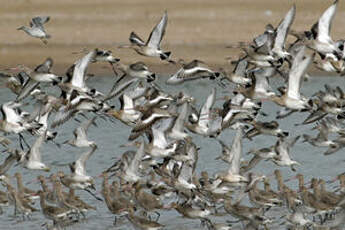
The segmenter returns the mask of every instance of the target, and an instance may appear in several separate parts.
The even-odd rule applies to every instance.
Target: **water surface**
[[[97,141],[98,149],[87,163],[87,171],[89,175],[95,176],[97,190],[100,191],[101,180],[96,176],[111,165],[126,149],[118,147],[126,142],[131,129],[120,122],[113,123],[101,119],[97,119],[98,128],[89,129],[89,139]],[[303,165],[297,167],[297,172],[305,175],[306,181],[313,177],[330,179],[344,171],[344,151],[342,150],[330,156],[325,156],[321,154],[326,150],[313,147],[307,143],[302,143],[300,139],[292,149],[291,157]],[[79,223],[72,226],[71,229],[129,229],[133,228],[125,221],[116,227],[112,225],[114,217],[108,210],[104,202],[99,202],[85,192],[79,190],[77,194],[88,203],[97,207],[97,211],[91,211],[87,214],[87,218]],[[78,158],[81,153],[88,149],[80,149],[64,146],[60,149],[51,143],[45,143],[41,150],[44,162],[51,166],[53,173],[62,170],[69,174],[68,164]],[[226,170],[228,166],[222,162],[213,159],[220,154],[220,147],[214,139],[200,137],[193,135],[193,140],[200,148],[197,172],[205,170],[212,173],[222,170]],[[14,208],[12,206],[4,208],[4,212],[0,217],[1,229],[40,229],[42,224],[46,222],[41,212],[34,212],[29,221],[22,221],[21,217],[13,217]],[[203,103],[215,84],[206,80],[202,81],[188,82],[181,86],[166,86],[162,80],[157,83],[173,95],[180,91],[184,91],[195,97],[198,105]],[[293,125],[301,122],[307,117],[309,113],[296,113],[279,121],[281,128],[290,132],[290,137],[306,133],[315,135],[318,133],[310,130],[314,125],[298,126]],[[160,223],[166,225],[166,229],[193,229],[200,228],[200,222],[181,218],[175,210],[162,212]],[[317,77],[303,83],[302,88],[302,93],[307,96],[311,96],[318,90],[323,88],[324,84],[343,87],[345,79],[332,77]],[[253,148],[267,147],[275,143],[276,138],[268,136],[258,136],[251,141],[243,140],[243,153]],[[71,138],[73,130],[80,124],[71,120],[57,129],[59,133],[56,142],[62,142]],[[91,78],[88,85],[106,93],[110,88],[114,79],[110,77]],[[33,181],[41,172],[30,171],[18,166],[10,170],[8,174],[12,175],[16,172],[22,173],[24,182]],[[259,116],[259,120],[274,120],[279,107],[271,102],[265,102],[262,109],[270,116],[266,117]],[[258,173],[271,174],[279,167],[270,162],[262,161],[252,171]],[[16,99],[8,89],[0,88],[0,104]],[[234,135],[234,130],[226,130],[219,137],[229,145]],[[289,168],[281,168],[284,179],[296,174]],[[225,89],[218,87],[217,96],[231,95],[231,89]],[[281,80],[275,79],[270,82],[273,88],[284,84]],[[228,215],[214,219],[218,222],[234,218]],[[297,181],[292,181],[287,184],[292,188],[297,189]],[[38,183],[27,185],[33,188],[39,189]],[[14,143],[18,142],[16,136],[9,136]],[[32,143],[35,139],[26,135],[28,142]],[[112,104],[119,106],[119,102],[113,99]],[[245,160],[249,159],[248,155],[242,154]],[[271,187],[276,188],[274,179]],[[5,153],[0,160],[6,159]],[[34,206],[39,208],[39,202]],[[278,229],[277,225],[271,229]],[[221,100],[216,104],[220,106]],[[268,212],[269,216],[274,214]],[[0,186],[2,190],[6,189]]]

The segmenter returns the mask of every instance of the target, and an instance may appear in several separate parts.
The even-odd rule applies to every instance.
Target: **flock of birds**
[[[345,125],[342,121],[345,117],[345,94],[341,88],[327,86],[308,98],[300,93],[302,82],[308,78],[307,69],[311,63],[324,71],[344,74],[345,40],[333,41],[330,35],[331,24],[339,1],[335,1],[308,31],[300,32],[291,30],[297,8],[293,5],[276,28],[269,23],[264,32],[249,43],[238,43],[244,54],[231,63],[236,66],[231,73],[222,69],[214,70],[201,61],[195,59],[189,63],[173,61],[171,53],[161,50],[160,44],[165,32],[168,20],[167,11],[153,30],[145,43],[134,31],[129,36],[130,44],[120,48],[132,48],[140,55],[159,58],[165,62],[182,67],[164,82],[170,87],[189,81],[203,80],[215,85],[199,110],[193,96],[183,92],[169,94],[157,83],[156,75],[141,61],[126,66],[108,50],[93,49],[71,66],[63,77],[52,73],[53,60],[48,58],[34,69],[21,65],[1,72],[1,81],[16,95],[16,99],[1,105],[2,119],[0,123],[0,129],[5,135],[0,138],[0,144],[5,146],[6,158],[0,166],[0,180],[6,191],[0,191],[0,207],[14,206],[15,214],[29,220],[31,212],[40,211],[51,223],[46,224],[48,229],[63,229],[85,218],[88,212],[95,209],[80,198],[76,192],[81,190],[87,192],[100,202],[104,202],[109,211],[115,216],[114,225],[118,226],[128,221],[137,229],[161,229],[165,227],[159,221],[160,213],[174,210],[183,217],[200,220],[202,229],[277,229],[286,226],[290,229],[342,229],[345,221],[345,174],[338,175],[333,182],[339,179],[340,185],[336,192],[328,191],[325,180],[314,178],[306,184],[302,174],[296,174],[300,186],[296,192],[287,186],[277,167],[272,175],[261,175],[252,171],[262,160],[271,161],[278,167],[290,167],[294,171],[301,164],[290,157],[290,149],[301,138],[279,128],[278,121],[296,112],[308,114],[307,118],[298,125],[314,124],[319,133],[316,137],[303,135],[303,142],[322,148],[326,148],[325,155],[333,154],[345,146]],[[88,138],[88,131],[91,127],[97,129],[96,119],[103,119],[109,122],[121,122],[131,129],[128,143],[123,145],[136,150],[125,151],[112,165],[107,165],[99,176],[90,176],[87,172],[86,163],[97,151],[97,143]],[[50,171],[50,167],[41,159],[41,145],[64,144],[89,149],[69,165],[70,173],[59,171],[52,174],[47,173],[37,177],[41,187],[41,191],[34,191],[24,185],[21,174],[7,175],[8,170],[15,166],[21,166],[28,170]],[[221,160],[229,164],[229,169],[211,175],[203,170],[199,176],[196,170],[200,148],[192,140],[198,136],[217,141],[223,150],[215,160]],[[98,62],[109,62],[117,79],[108,94],[86,85],[90,76],[87,72],[88,65]],[[252,140],[258,135],[267,135],[276,138],[274,146],[248,151],[254,157],[248,162],[242,161],[242,142],[244,138]],[[40,39],[46,44],[50,37],[44,27],[51,17],[34,17],[30,23],[30,27],[23,26],[19,28],[31,36]],[[73,131],[74,137],[63,143],[56,143],[57,128],[75,120],[82,124]],[[261,105],[267,101],[271,101],[281,108],[275,120],[264,122],[258,120],[258,115],[267,116]],[[275,76],[281,78],[287,83],[276,90],[272,90],[269,79]],[[236,134],[231,143],[220,141],[219,134],[233,130]],[[216,86],[228,90],[229,94],[218,100]],[[95,182],[99,177],[103,182],[99,190],[102,198],[95,193]],[[6,135],[18,135],[18,142],[15,148]],[[285,214],[281,218],[273,217],[269,213],[284,210]],[[35,136],[34,144],[27,143],[24,134]],[[270,187],[270,177],[274,177],[278,186],[276,190]],[[119,109],[110,103],[117,98],[121,105]],[[220,216],[229,221],[217,223],[214,218]],[[223,104],[221,108],[215,108],[215,102],[221,100]],[[294,42],[287,44],[287,36],[295,37]],[[23,110],[31,104],[31,113]],[[17,186],[13,185],[12,178],[16,178]],[[54,90],[62,93],[58,96],[53,94]],[[34,204],[37,198],[41,208]],[[330,133],[335,139],[328,139]]]

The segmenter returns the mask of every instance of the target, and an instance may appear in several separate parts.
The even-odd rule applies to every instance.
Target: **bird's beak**
[[[118,46],[118,48],[131,48],[133,46],[131,45],[122,45]]]

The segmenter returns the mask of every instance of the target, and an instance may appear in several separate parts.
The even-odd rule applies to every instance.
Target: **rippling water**
[[[87,171],[89,175],[97,176],[114,162],[114,158],[118,158],[126,150],[118,145],[125,143],[131,130],[120,122],[112,123],[97,118],[98,128],[89,129],[89,140],[95,140],[99,148],[87,163]],[[296,172],[304,174],[306,181],[313,177],[330,179],[344,171],[344,151],[342,150],[330,156],[323,156],[324,149],[314,147],[299,140],[292,149],[291,154],[293,159],[301,163]],[[105,203],[96,200],[84,191],[76,192],[88,203],[97,207],[97,211],[89,211],[86,220],[72,226],[71,229],[131,229],[126,220],[114,228],[113,224],[114,217],[107,209]],[[50,165],[53,173],[62,170],[69,173],[68,163],[74,161],[85,149],[80,149],[64,146],[60,149],[51,143],[45,143],[41,150],[43,161]],[[221,170],[225,170],[228,166],[222,162],[213,159],[220,154],[220,146],[212,139],[194,136],[193,140],[200,148],[197,172],[205,170],[211,173]],[[4,212],[0,217],[0,229],[40,229],[42,224],[46,222],[41,212],[34,212],[29,221],[22,221],[21,217],[13,217],[14,207],[4,207]],[[182,86],[166,86],[162,80],[157,83],[171,93],[175,94],[181,90],[187,92],[196,98],[199,105],[204,102],[214,84],[206,80],[186,83]],[[162,211],[160,221],[168,229],[193,229],[200,228],[200,222],[182,218],[174,211]],[[290,137],[307,133],[316,135],[315,131],[310,130],[313,125],[301,126],[293,125],[301,122],[307,117],[308,113],[296,113],[278,122],[281,128],[290,132]],[[314,77],[302,84],[302,93],[309,97],[327,83],[332,86],[339,86],[343,88],[344,82],[343,78],[327,77],[318,78]],[[275,143],[276,138],[268,136],[259,136],[250,141],[246,139],[243,142],[243,153],[246,153],[249,149],[267,147]],[[106,93],[110,88],[114,79],[107,77],[90,78],[88,85]],[[58,128],[59,133],[56,142],[62,142],[71,138],[73,129],[77,127],[79,123],[71,121]],[[33,181],[41,172],[29,171],[19,166],[11,169],[8,174],[12,175],[16,172],[23,173],[23,182]],[[271,162],[262,161],[251,171],[259,173],[270,174],[278,167]],[[262,109],[270,116],[266,117],[259,116],[259,120],[273,120],[279,107],[270,102],[265,102]],[[8,89],[0,88],[0,104],[16,98]],[[230,145],[235,131],[226,130],[219,137]],[[281,168],[284,179],[296,174],[288,168]],[[230,95],[231,90],[218,87],[217,96]],[[282,81],[276,79],[271,81],[272,88],[282,85]],[[223,217],[216,217],[217,222],[232,219],[230,215]],[[297,188],[297,181],[292,181],[287,184],[292,188]],[[99,192],[101,180],[95,176],[97,188]],[[27,186],[39,189],[39,185],[34,183]],[[17,140],[16,135],[9,138],[16,144]],[[26,135],[28,142],[32,143],[34,139]],[[277,215],[272,211],[267,213],[268,216]],[[282,228],[277,223],[272,229]],[[271,180],[275,190],[275,180]],[[119,106],[118,102],[114,100],[112,102]],[[244,160],[249,157],[243,154]],[[34,206],[39,208],[39,202]],[[6,190],[2,186],[1,190]],[[1,159],[5,158],[4,154]]]

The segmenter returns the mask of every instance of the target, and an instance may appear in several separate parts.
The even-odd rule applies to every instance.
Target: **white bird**
[[[223,79],[227,79],[227,80],[236,84],[245,85],[249,84],[251,83],[251,79],[247,77],[247,69],[249,64],[247,60],[244,58],[236,62],[236,65],[231,74],[226,74],[228,73],[224,70],[221,71],[222,76],[223,74]]]
[[[291,54],[289,54],[286,50],[285,52],[285,43],[290,27],[293,22],[295,17],[296,7],[294,4],[281,22],[276,30],[276,36],[274,41],[274,45],[272,51],[274,55],[278,56],[278,58],[284,58]]]
[[[240,174],[240,162],[242,153],[242,149],[243,129],[243,125],[239,123],[237,123],[237,130],[235,138],[233,140],[231,148],[231,153],[233,156],[232,162],[230,167],[228,171],[224,173],[220,173],[217,177],[221,179],[226,182],[233,183],[249,182],[248,181],[248,179]]]
[[[188,123],[186,125],[187,127],[190,131],[201,135],[208,136],[212,135],[220,131],[221,127],[221,120],[218,116],[219,119],[215,119],[215,122],[212,122],[213,118],[212,117],[212,108],[215,102],[216,98],[216,88],[213,88],[206,101],[202,107],[199,113],[197,122],[192,124]]]
[[[46,132],[44,132],[44,133],[37,137],[36,141],[34,143],[27,153],[24,155],[25,159],[20,160],[23,161],[24,161],[24,167],[28,169],[37,170],[50,171],[50,168],[43,163],[41,159],[41,154],[40,149],[42,145],[46,138]]]
[[[70,168],[72,172],[71,179],[78,183],[87,183],[93,180],[93,178],[92,177],[87,175],[86,170],[86,164],[87,160],[91,157],[97,148],[97,146],[96,144],[92,144],[90,145],[91,149],[90,150],[85,152],[74,162],[70,164]]]
[[[169,77],[169,79],[165,82],[168,84],[174,85],[184,83],[182,82],[194,80],[202,78],[210,78],[211,80],[215,79],[220,76],[220,73],[212,70],[203,62],[196,59],[186,64],[182,62],[182,66],[176,73]]]
[[[6,103],[1,106],[1,111],[3,118],[0,122],[0,131],[1,131],[7,134],[8,133],[14,133],[19,135],[19,138],[20,144],[23,150],[22,141],[28,146],[28,145],[23,137],[21,133],[25,131],[29,131],[34,132],[38,130],[42,125],[34,121],[28,121],[18,113],[18,109],[22,104],[11,101]]]
[[[141,177],[139,173],[139,167],[142,159],[145,153],[144,148],[144,143],[142,140],[142,142],[140,145],[140,146],[132,159],[129,163],[130,164],[126,164],[125,168],[124,168],[122,177],[125,181],[130,182],[136,182],[141,179]]]
[[[189,135],[189,134],[184,131],[185,123],[187,118],[189,107],[189,106],[188,102],[184,102],[184,104],[180,107],[182,107],[180,112],[179,113],[178,117],[177,117],[173,126],[168,134],[168,138],[169,137],[176,140],[183,140],[190,136]]]
[[[326,55],[326,57],[331,57],[335,60],[340,59],[342,56],[341,50],[339,50],[336,44],[332,39],[330,36],[330,32],[333,19],[336,11],[338,0],[337,0],[322,14],[317,23],[317,35],[315,40],[312,40],[308,47],[315,50],[320,53],[324,55]]]
[[[22,30],[26,32],[29,35],[33,37],[41,39],[42,42],[46,44],[47,44],[47,39],[48,39],[52,36],[48,34],[47,34],[45,30],[44,25],[46,23],[50,20],[50,17],[48,16],[39,16],[32,18],[32,20],[30,22],[30,27],[22,26],[17,29],[18,30]]]
[[[300,91],[302,81],[305,73],[310,63],[314,56],[309,56],[309,55],[305,57],[305,47],[300,49],[300,50],[293,60],[292,66],[289,72],[289,75],[287,91],[281,96],[272,95],[271,98],[274,102],[284,107],[286,107],[292,110],[298,110],[305,109],[309,107],[307,99],[301,96]]]
[[[280,166],[287,166],[291,167],[291,168],[294,172],[295,170],[293,167],[295,165],[300,165],[300,163],[291,159],[290,154],[290,149],[296,142],[299,138],[301,136],[298,136],[294,138],[280,138],[277,142],[275,147],[275,151],[277,155],[277,156],[272,159],[274,163]]]
[[[216,160],[220,159],[229,164],[231,164],[234,157],[233,151],[232,153],[230,146],[229,148],[224,142],[219,139],[216,140],[220,143],[220,144],[222,147],[222,155],[214,159],[216,159]]]
[[[67,82],[60,84],[60,85],[63,89],[66,88],[68,89],[67,92],[71,93],[72,90],[76,90],[80,92],[89,92],[89,88],[86,85],[86,73],[88,65],[95,59],[97,53],[95,48],[87,54],[82,58],[78,60],[68,69],[67,74],[66,74],[68,78]]]
[[[156,77],[155,73],[151,72],[145,63],[144,63],[140,61],[129,65],[126,65],[121,63],[117,63],[116,67],[121,71],[123,72],[123,75],[115,82],[117,83],[121,81],[125,76],[128,76],[133,78],[144,79],[148,81],[146,82],[151,82],[155,80],[157,78]]]
[[[52,59],[48,57],[43,63],[39,65],[33,70],[30,68],[20,64],[16,67],[10,69],[14,70],[18,70],[23,71],[19,73],[22,78],[23,78],[23,76],[27,77],[27,81],[24,83],[21,91],[18,96],[16,100],[19,101],[23,99],[27,96],[35,89],[36,89],[39,83],[51,83],[56,84],[61,82],[62,78],[57,75],[53,73],[51,73],[51,69],[53,65],[53,61]]]
[[[154,27],[146,43],[134,32],[131,33],[129,39],[131,43],[130,47],[126,45],[124,46],[120,46],[120,48],[131,48],[135,50],[138,54],[146,56],[155,57],[160,57],[161,60],[166,60],[170,62],[174,62],[173,61],[169,59],[171,52],[165,52],[161,50],[160,46],[161,40],[162,40],[165,33],[166,28],[168,20],[167,10],[165,12],[159,23]]]
[[[97,144],[93,141],[89,141],[87,137],[87,132],[90,126],[93,124],[95,125],[95,119],[97,118],[96,116],[88,120],[85,120],[79,127],[75,129],[73,133],[74,135],[74,139],[71,139],[65,142],[66,143],[76,147],[90,147]]]

